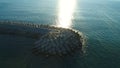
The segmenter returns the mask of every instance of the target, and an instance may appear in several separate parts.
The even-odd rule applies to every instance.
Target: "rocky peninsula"
[[[33,46],[32,51],[33,54],[38,55],[53,56],[62,56],[71,55],[75,53],[76,51],[80,51],[81,53],[83,52],[84,42],[84,38],[81,32],[78,31],[73,29],[60,28],[60,27],[46,25],[34,24],[27,23],[23,22],[19,22],[5,21],[1,21],[0,24],[0,34],[2,34],[21,36],[35,39],[36,41]]]

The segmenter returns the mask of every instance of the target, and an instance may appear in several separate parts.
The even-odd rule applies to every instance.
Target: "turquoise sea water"
[[[29,39],[29,38],[1,35],[0,36],[0,68],[120,68],[120,20],[120,1],[118,0],[105,0],[107,1],[99,0],[90,0],[92,1],[84,0],[77,0],[76,7],[74,15],[74,19],[72,21],[72,28],[76,29],[80,31],[85,35],[86,35],[87,39],[86,45],[88,46],[86,52],[84,56],[81,56],[77,55],[73,57],[63,58],[64,59],[58,58],[50,58],[52,59],[41,57],[35,56],[30,54],[31,48],[33,45],[34,39]],[[0,0],[0,20],[4,20],[21,21],[28,21],[43,24],[55,25],[58,14],[58,9],[59,11],[58,5],[58,1],[60,0]]]

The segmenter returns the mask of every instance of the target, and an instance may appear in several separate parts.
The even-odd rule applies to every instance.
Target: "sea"
[[[22,37],[13,36],[7,35],[0,35],[0,68],[120,68],[120,0],[0,0],[0,21],[17,21],[30,22],[35,24],[54,25],[58,24],[60,26],[65,28],[65,27],[74,29],[78,30],[84,34],[86,40],[85,45],[86,45],[85,52],[83,55],[79,55],[79,54],[65,58],[64,57],[58,58],[54,58],[39,56],[35,56],[31,54],[31,49],[34,45],[35,40],[33,39]]]

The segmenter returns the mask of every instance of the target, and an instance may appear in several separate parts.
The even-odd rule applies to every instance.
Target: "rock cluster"
[[[43,25],[32,24],[26,23],[20,24],[22,23],[13,22],[15,23],[11,22],[7,21],[9,22],[0,22],[0,34],[3,34],[14,35],[28,37],[35,39],[36,39],[36,43],[35,41],[32,51],[33,54],[38,55],[53,56],[57,55],[55,56],[61,56],[70,55],[77,51],[78,50],[82,52],[82,51],[84,40],[82,36],[79,31],[78,31],[71,29],[61,28],[53,26]]]

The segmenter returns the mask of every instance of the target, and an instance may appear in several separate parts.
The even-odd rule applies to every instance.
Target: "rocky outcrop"
[[[59,27],[44,25],[33,24],[25,23],[9,22],[8,20],[7,22],[3,21],[4,22],[0,22],[0,34],[4,34],[13,35],[22,36],[31,38],[36,39],[36,43],[35,41],[32,51],[33,54],[38,55],[53,56],[64,56],[73,54],[77,51],[83,52],[83,48],[82,50],[84,43],[84,39],[81,33],[80,32],[73,29],[59,28]]]

